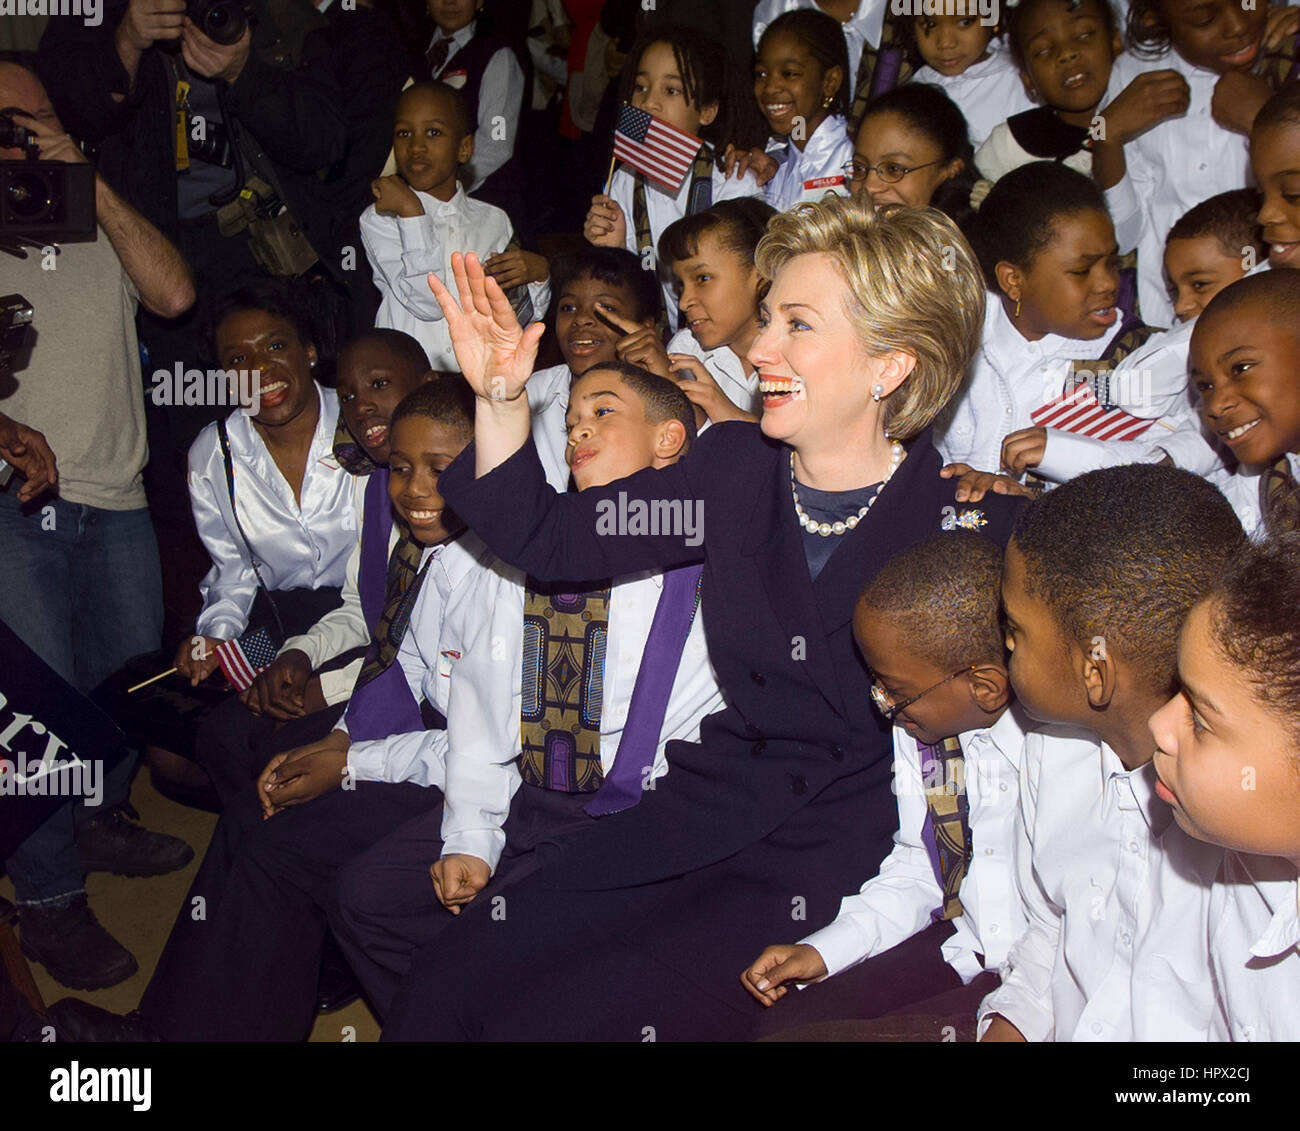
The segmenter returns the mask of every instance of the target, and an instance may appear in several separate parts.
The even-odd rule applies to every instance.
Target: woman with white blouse
[[[336,396],[312,378],[317,357],[309,326],[298,308],[272,283],[235,291],[220,302],[212,320],[215,353],[222,369],[258,373],[257,379],[240,383],[255,390],[252,403],[234,410],[224,421],[207,425],[189,451],[189,486],[196,527],[214,563],[200,585],[204,603],[193,636],[183,640],[174,659],[179,672],[195,686],[217,669],[214,647],[246,632],[259,587],[269,590],[284,633],[301,632],[337,601],[348,557],[359,535],[353,480],[332,452],[339,411]]]

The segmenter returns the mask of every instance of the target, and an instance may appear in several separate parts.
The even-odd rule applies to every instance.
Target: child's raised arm
[[[535,322],[526,330],[521,327],[510,304],[496,280],[487,275],[476,253],[452,255],[452,271],[459,295],[459,302],[435,274],[428,274],[428,283],[446,318],[458,365],[477,396],[475,426],[476,478],[486,475],[523,447],[530,434],[531,417],[524,387],[533,370],[545,325]]]

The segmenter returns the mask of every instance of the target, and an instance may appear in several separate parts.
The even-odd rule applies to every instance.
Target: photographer
[[[194,301],[192,275],[174,245],[96,175],[99,239],[36,250],[8,267],[35,312],[36,336],[26,364],[0,379],[0,408],[28,424],[9,439],[0,425],[0,455],[8,448],[18,469],[31,476],[23,489],[15,482],[0,493],[0,619],[73,687],[88,693],[132,656],[159,647],[162,617],[160,567],[141,478],[147,456],[139,354],[134,322],[138,304],[167,319],[185,311]],[[122,814],[131,766],[129,758],[106,774],[104,803],[94,810],[81,803],[62,805],[8,857],[7,870],[14,883],[23,950],[68,987],[88,989],[113,985],[136,971],[135,959],[97,921],[86,900],[83,871],[104,870],[139,876],[162,874],[183,866],[193,854],[185,842],[146,831]],[[0,104],[26,129],[43,161],[79,163],[86,159],[69,138],[35,72],[13,62],[0,62]],[[58,495],[47,491],[28,502],[41,475],[53,481],[53,457],[45,460],[33,429],[41,430],[59,454]],[[24,149],[0,149],[0,161],[23,160]]]

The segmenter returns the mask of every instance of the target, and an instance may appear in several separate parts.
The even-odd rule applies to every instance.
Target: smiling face
[[[1204,235],[1187,238],[1171,239],[1167,242],[1164,259],[1165,272],[1176,315],[1180,321],[1187,321],[1198,316],[1208,303],[1219,291],[1245,274],[1242,254],[1228,254],[1215,236]]]
[[[977,16],[941,15],[915,17],[914,29],[917,47],[925,62],[939,74],[951,77],[960,74],[986,56],[994,28],[982,25]]]
[[[389,495],[394,508],[409,527],[415,539],[424,545],[435,545],[460,532],[464,524],[447,508],[438,488],[439,477],[472,439],[455,427],[418,414],[412,414],[399,420],[391,427]]]
[[[802,150],[807,140],[826,117],[825,100],[836,93],[844,78],[838,66],[825,69],[793,34],[778,31],[764,36],[754,66],[754,90],[758,105],[773,132],[782,136],[790,135],[797,117],[803,119],[802,137],[792,139],[797,149]]]
[[[426,90],[410,90],[399,101],[394,122],[393,153],[398,173],[411,188],[429,193],[439,200],[450,200],[456,191],[456,175],[459,165],[469,160],[473,152],[473,136],[464,134],[463,123],[450,95]]]
[[[665,42],[654,42],[647,46],[640,59],[632,90],[631,104],[690,134],[699,134],[702,127],[709,125],[716,117],[719,108],[716,102],[698,108],[689,99],[672,46]]]
[[[680,453],[685,434],[680,422],[673,421],[657,424],[647,419],[644,402],[617,372],[596,366],[575,381],[571,389],[566,421],[568,436],[566,459],[579,492],[593,486],[603,486],[648,467],[667,466]]]
[[[1081,676],[1082,650],[1066,640],[1052,611],[1042,598],[1027,591],[1025,560],[1012,540],[1006,550],[1002,580],[1002,592],[1007,649],[1010,653],[1009,673],[1016,697],[1030,716],[1042,722],[1086,724],[1090,711]]]
[[[483,0],[428,0],[428,12],[440,29],[449,34],[469,25],[476,17],[483,5]]]
[[[1300,854],[1300,750],[1296,749],[1294,733],[1277,710],[1260,701],[1247,673],[1220,654],[1213,637],[1213,604],[1207,601],[1192,609],[1180,636],[1178,667],[1182,690],[1149,719],[1156,749],[1153,761],[1160,781],[1156,792],[1173,807],[1175,820],[1192,837],[1242,852],[1295,859]]]
[[[215,331],[215,346],[219,363],[223,369],[258,371],[259,411],[252,419],[264,428],[286,425],[317,404],[317,391],[311,372],[317,356],[314,345],[302,342],[292,324],[268,312],[260,310],[235,310],[222,318]]]
[[[1261,225],[1263,238],[1268,246],[1270,266],[1277,268],[1300,267],[1300,124],[1280,124],[1252,132],[1250,146],[1252,166],[1263,197],[1257,221]]]
[[[879,360],[867,356],[848,313],[848,290],[831,257],[821,252],[794,256],[778,272],[760,309],[760,327],[748,356],[758,373],[763,397],[762,432],[795,447],[834,443],[837,437],[860,428],[866,416],[878,413],[870,394]]]
[[[1230,71],[1249,72],[1257,59],[1267,20],[1267,6],[1252,6],[1247,10],[1240,0],[1165,0],[1159,5],[1160,13],[1169,32],[1171,45],[1187,62],[1220,74]]]
[[[867,115],[859,126],[854,151],[852,185],[854,193],[866,192],[876,207],[892,202],[924,208],[929,205],[934,193],[942,183],[961,172],[964,164],[959,157],[944,163],[941,148],[933,139],[911,127],[900,114],[886,111]],[[893,182],[883,180],[876,171],[877,165],[893,175],[904,169],[912,169]]]
[[[691,330],[703,350],[711,350],[730,345],[741,358],[746,354],[757,331],[757,299],[760,277],[752,262],[748,264],[736,253],[724,250],[715,231],[707,231],[700,236],[695,254],[688,259],[672,261],[671,268],[678,290],[682,324]]]
[[[854,636],[870,671],[893,703],[899,704],[917,695],[921,697],[890,720],[919,742],[933,745],[942,740],[988,724],[988,717],[973,700],[969,671],[949,680],[951,673],[910,650],[908,630],[889,616],[879,612],[860,599],[855,606],[853,625]]]
[[[1259,466],[1269,464],[1285,453],[1300,451],[1300,330],[1270,310],[1238,304],[1198,319],[1191,341],[1189,367],[1192,383],[1200,394],[1202,417],[1207,428],[1229,447],[1242,464]]]
[[[565,362],[574,374],[580,374],[595,364],[616,360],[616,344],[624,336],[621,331],[601,320],[595,312],[602,311],[620,319],[635,320],[636,298],[629,287],[606,282],[588,275],[582,275],[571,280],[560,293],[556,306],[555,328],[559,346]],[[651,315],[638,323],[649,328],[655,324]]]
[[[341,414],[348,430],[362,446],[372,461],[380,465],[388,464],[390,452],[389,426],[393,410],[406,395],[431,376],[428,372],[416,372],[380,344],[367,342],[345,350],[340,358],[336,385]]]
[[[1002,262],[995,267],[999,283],[1013,306],[1019,300],[1022,314],[1014,322],[1026,339],[1035,340],[1047,334],[1085,340],[1103,337],[1118,321],[1119,254],[1113,228],[1107,213],[1092,210],[1055,217],[1051,242],[1037,254],[1026,268]]]
[[[1090,125],[1094,110],[1105,93],[1113,61],[1123,47],[1118,33],[1108,34],[1096,0],[1075,3],[1070,0],[1051,0],[1030,10],[1018,31],[1024,62],[1022,76],[1046,105],[1056,110],[1066,123],[1083,126]]]

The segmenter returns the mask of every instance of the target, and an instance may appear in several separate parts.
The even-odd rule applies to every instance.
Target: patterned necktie
[[[603,780],[600,753],[600,725],[609,599],[609,588],[581,594],[542,595],[529,586],[525,593],[522,686],[520,773],[524,781],[535,786],[570,793],[596,792]]]
[[[411,613],[428,565],[433,562],[433,554],[422,571],[420,564],[424,547],[414,539],[405,523],[395,518],[394,523],[399,532],[399,541],[390,554],[383,612],[374,628],[371,648],[356,684],[357,689],[379,676],[393,663],[408,627]]]
[[[450,53],[452,42],[451,37],[440,37],[435,40],[426,51],[425,56],[430,72],[430,78],[437,78],[446,64]]]
[[[918,743],[927,807],[922,836],[943,894],[943,906],[932,913],[935,921],[951,920],[962,914],[959,892],[971,856],[964,760],[959,740],[954,736],[934,745]]]
[[[1261,507],[1267,532],[1272,535],[1300,530],[1300,487],[1291,469],[1289,457],[1284,455],[1266,470],[1261,478]]]

